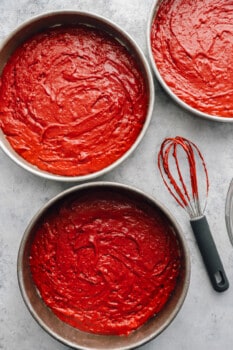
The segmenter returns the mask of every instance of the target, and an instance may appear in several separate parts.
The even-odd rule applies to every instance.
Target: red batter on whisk
[[[161,145],[158,157],[158,166],[163,180],[166,186],[179,205],[186,210],[190,217],[190,223],[194,234],[213,288],[218,292],[222,292],[228,289],[229,283],[220,258],[206,218],[204,214],[209,187],[209,183],[207,170],[203,156],[197,146],[192,142],[182,137],[178,136],[174,138],[166,138]],[[202,203],[203,194],[205,198],[203,205]]]
[[[174,138],[166,138],[163,142],[161,146],[160,151],[158,155],[158,166],[164,182],[169,191],[175,199],[180,206],[187,210],[191,217],[195,216],[193,212],[192,202],[199,206],[199,190],[197,172],[197,165],[195,159],[197,155],[200,159],[206,178],[206,195],[208,195],[209,186],[209,182],[207,170],[204,159],[200,151],[196,145],[192,142],[187,139],[180,136],[178,136]],[[190,178],[191,190],[189,191],[185,182],[180,168],[178,159],[177,152],[180,147],[185,153],[188,164]],[[179,182],[174,178],[173,174],[170,164],[174,159],[175,169],[177,171]],[[197,208],[198,213],[200,216],[200,208]]]

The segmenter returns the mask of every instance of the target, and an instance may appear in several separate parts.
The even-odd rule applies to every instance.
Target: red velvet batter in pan
[[[152,50],[158,70],[166,83],[178,97],[192,107],[205,113],[228,118],[233,118],[233,27],[232,23],[233,13],[233,5],[232,1],[226,0],[198,0],[194,1],[186,0],[163,0],[161,3],[152,25],[151,34],[151,42]]]
[[[0,90],[0,125],[13,149],[29,162],[41,169],[58,175],[73,176],[89,174],[100,170],[110,165],[127,152],[138,136],[144,124],[148,105],[148,95],[145,81],[135,59],[117,40],[103,32],[83,26],[72,28],[54,28],[36,35],[16,50],[6,65],[2,74]]]
[[[96,192],[91,195],[82,195],[77,199],[67,200],[51,210],[41,224],[36,233],[31,249],[30,263],[33,279],[44,301],[61,320],[75,327],[85,331],[100,334],[117,334],[126,335],[139,327],[163,308],[175,287],[180,270],[181,259],[179,244],[168,221],[160,211],[151,210],[133,202],[129,199],[113,193],[100,193]]]

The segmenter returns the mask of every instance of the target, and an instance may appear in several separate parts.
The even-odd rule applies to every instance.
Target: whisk
[[[225,291],[229,287],[229,283],[225,273],[223,265],[220,258],[206,218],[204,214],[209,190],[209,183],[208,174],[204,159],[198,147],[192,142],[182,137],[178,136],[174,138],[167,138],[162,142],[158,157],[158,166],[163,180],[167,188],[178,204],[185,209],[189,216],[192,229],[195,237],[213,288],[219,292]]]

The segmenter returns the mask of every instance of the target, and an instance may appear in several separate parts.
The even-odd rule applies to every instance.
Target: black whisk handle
[[[205,215],[200,217],[196,218],[190,220],[191,225],[201,254],[207,271],[213,287],[217,292],[222,292],[228,289],[229,283],[227,277],[225,273],[224,268],[219,255],[214,241]]]

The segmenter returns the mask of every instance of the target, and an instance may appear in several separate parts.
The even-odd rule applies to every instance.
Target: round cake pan
[[[228,235],[231,243],[233,246],[233,179],[232,179],[228,189],[226,201],[225,208],[225,218]]]
[[[163,0],[155,0],[153,4],[150,12],[148,24],[147,29],[147,44],[149,55],[149,59],[154,73],[157,79],[163,88],[172,99],[181,107],[185,110],[199,117],[210,120],[210,121],[225,122],[233,122],[233,115],[232,118],[228,117],[224,117],[212,115],[209,114],[192,107],[177,96],[170,87],[165,81],[158,68],[154,57],[152,52],[151,39],[151,30],[153,22],[154,19]]]
[[[96,172],[83,175],[73,176],[63,176],[44,171],[29,163],[16,153],[9,143],[2,130],[0,130],[0,145],[3,150],[12,160],[25,169],[34,174],[48,179],[69,182],[73,182],[84,181],[92,179],[102,175],[112,170],[124,161],[136,148],[142,139],[149,125],[153,111],[154,99],[154,92],[153,77],[148,63],[143,53],[135,41],[121,28],[109,20],[97,15],[91,13],[66,10],[68,11],[61,11],[45,13],[41,15],[32,18],[22,24],[13,31],[3,42],[0,48],[0,74],[1,74],[7,61],[16,49],[29,38],[38,33],[51,27],[63,25],[84,25],[92,27],[108,33],[124,46],[136,61],[140,69],[145,80],[148,97],[147,113],[144,124],[138,136],[132,146],[119,158],[115,162],[104,168]]]
[[[190,257],[186,242],[180,227],[174,218],[164,206],[152,197],[137,189],[126,185],[108,182],[92,182],[73,187],[63,192],[52,199],[36,214],[29,224],[23,236],[19,250],[17,266],[18,270],[18,281],[22,296],[27,307],[34,318],[43,329],[59,341],[75,349],[116,350],[120,350],[133,349],[144,344],[157,336],[168,327],[180,310],[186,296],[188,290],[190,277]],[[41,298],[33,282],[30,269],[29,262],[30,249],[35,233],[41,221],[48,211],[62,201],[71,198],[77,197],[81,195],[93,194],[93,191],[100,193],[106,192],[123,196],[138,203],[151,211],[160,212],[165,216],[179,243],[181,260],[181,270],[174,290],[168,301],[160,312],[135,331],[126,336],[106,335],[98,335],[78,330],[61,321],[45,304]]]

